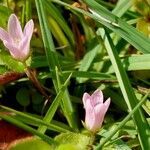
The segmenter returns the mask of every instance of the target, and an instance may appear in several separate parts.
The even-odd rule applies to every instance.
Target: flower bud
[[[86,128],[94,133],[98,131],[102,125],[104,118],[105,115],[107,111],[110,104],[110,98],[108,98],[103,104],[103,94],[101,90],[96,90],[91,96],[87,93],[84,93],[83,98],[83,102],[85,110],[85,124]]]

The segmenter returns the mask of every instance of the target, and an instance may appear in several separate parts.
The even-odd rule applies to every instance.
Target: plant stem
[[[34,85],[43,96],[47,99],[51,98],[49,97],[51,96],[48,96],[40,82],[38,80],[36,76],[36,74],[35,70],[30,69],[27,65],[28,64],[24,63],[25,67],[25,72],[27,76],[32,82]]]

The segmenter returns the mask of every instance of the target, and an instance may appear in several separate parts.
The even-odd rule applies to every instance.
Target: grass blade
[[[53,16],[53,17],[59,24],[63,30],[65,34],[66,34],[69,39],[69,40],[71,43],[71,45],[74,45],[74,38],[73,34],[71,30],[66,23],[66,22],[63,17],[59,10],[55,7],[55,5],[45,0],[44,3],[45,3],[47,7],[46,7],[48,10]]]
[[[93,9],[96,14],[92,14],[83,10],[70,5],[61,1],[57,0],[52,0],[52,1],[61,5],[66,6],[78,12],[88,16],[92,18],[97,22],[101,23],[102,24],[111,30],[119,35],[127,41],[137,49],[144,53],[150,53],[150,48],[149,50],[150,44],[150,38],[149,40],[146,36],[139,32],[133,27],[129,25],[124,21],[113,14],[106,9],[102,6],[93,0],[94,1],[88,0],[84,0],[89,6],[92,10]]]
[[[46,54],[47,59],[50,71],[51,71],[52,76],[52,80],[56,91],[58,92],[59,90],[57,83],[55,69],[56,65],[59,71],[61,70],[60,67],[58,59],[56,53],[55,48],[50,31],[49,30],[45,14],[44,9],[44,8],[42,0],[35,0],[40,24],[42,35],[43,40]],[[66,89],[64,93],[63,102],[65,102],[64,107],[62,107],[63,111],[67,113],[65,115],[70,126],[77,129],[77,115],[76,117],[75,112],[70,99],[67,89]]]
[[[119,17],[120,17],[131,7],[132,1],[130,0],[119,0],[116,6],[113,10],[112,13]]]
[[[0,109],[1,108],[10,112],[12,112],[16,114],[18,116],[12,116],[17,119],[18,119],[23,122],[27,124],[30,124],[34,126],[38,125],[38,126],[42,125],[47,127],[48,129],[53,130],[59,132],[63,132],[72,131],[70,130],[72,129],[67,126],[60,127],[62,126],[58,123],[52,120],[51,123],[47,123],[45,122],[39,118],[34,116],[28,115],[30,114],[25,114],[25,113],[17,111],[13,109],[9,108],[5,106],[0,105]],[[58,124],[60,125],[57,125]]]
[[[111,38],[106,29],[106,37],[107,35],[105,42],[105,46],[110,58],[115,71],[116,75],[118,79],[119,84],[122,91],[122,93],[129,109],[131,111],[136,106],[138,101],[137,100],[126,73],[122,65],[116,50]],[[138,129],[140,142],[141,142],[142,149],[148,149],[149,145],[150,136],[150,132],[148,132],[149,128],[149,126],[143,113],[141,109],[140,109],[134,113],[133,117]]]
[[[143,98],[135,107],[124,119],[122,122],[120,122],[118,126],[112,131],[110,131],[110,132],[106,138],[94,149],[97,150],[102,149],[102,148],[106,142],[108,142],[118,131],[120,129],[127,123],[132,116],[140,107],[145,101],[149,94],[150,93],[146,94]]]
[[[70,75],[64,84],[63,86],[62,84],[62,87],[54,100],[48,110],[43,120],[43,121],[48,123],[51,122],[52,119],[61,101],[65,90],[66,90],[69,80],[70,82],[71,75]],[[43,126],[43,125],[39,127],[38,130],[39,132],[43,133],[47,130],[47,126]]]
[[[145,36],[136,30],[136,29],[129,25],[124,21],[118,17],[114,15],[102,6],[96,2],[95,1],[85,0],[84,0],[88,5],[88,6],[92,9],[99,15],[107,20],[111,23],[115,25],[113,26],[109,26],[105,24],[105,26],[106,26],[110,29],[118,34],[126,40],[131,44],[144,53],[150,53],[149,46],[150,48],[150,39],[149,39]],[[118,26],[119,27],[115,26],[116,23]],[[102,21],[101,23],[103,24]]]
[[[0,118],[1,118],[12,124],[14,124],[14,125],[23,129],[26,131],[30,132],[31,133],[40,137],[41,139],[50,144],[55,144],[56,142],[51,138],[46,135],[45,135],[41,133],[35,129],[34,129],[27,125],[23,123],[18,120],[13,118],[13,117],[6,115],[5,115],[1,113],[0,114]]]

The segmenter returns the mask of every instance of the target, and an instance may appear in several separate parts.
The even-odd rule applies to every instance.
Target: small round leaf
[[[21,106],[27,107],[30,103],[30,97],[28,89],[24,88],[22,88],[17,92],[16,97],[16,98],[18,102]]]

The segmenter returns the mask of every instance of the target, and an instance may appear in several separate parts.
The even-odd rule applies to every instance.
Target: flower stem
[[[36,74],[35,70],[32,70],[32,69],[28,67],[26,63],[22,63],[25,65],[25,72],[27,76],[32,82],[34,85],[43,96],[47,99],[51,98],[50,97],[45,91],[45,90],[41,84],[38,80],[36,76]]]

